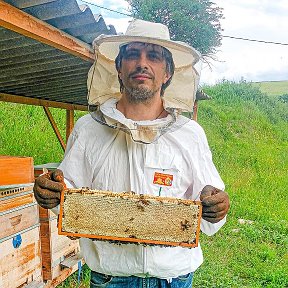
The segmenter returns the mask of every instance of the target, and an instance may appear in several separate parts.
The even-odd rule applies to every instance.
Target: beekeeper
[[[195,65],[199,60],[200,56],[198,52],[187,44],[170,40],[168,28],[161,24],[137,20],[133,20],[124,35],[110,36],[101,36],[94,41],[96,60],[88,74],[88,99],[90,113],[79,119],[69,138],[64,158],[57,171],[39,177],[35,182],[34,193],[38,202],[43,208],[54,209],[59,203],[60,193],[63,189],[63,173],[67,187],[107,190],[116,192],[133,191],[137,193],[197,200],[202,200],[203,212],[201,223],[201,231],[209,236],[215,233],[224,225],[229,207],[229,198],[224,189],[224,185],[213,163],[211,154],[204,131],[198,123],[181,115],[183,111],[192,111],[199,78]],[[134,244],[117,244],[80,238],[81,251],[86,263],[91,269],[91,287],[192,287],[193,272],[204,262],[200,245],[195,248],[145,246]],[[169,179],[161,183],[155,180],[155,175]]]

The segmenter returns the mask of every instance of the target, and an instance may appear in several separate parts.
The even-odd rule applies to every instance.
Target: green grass
[[[213,96],[213,101],[200,102],[200,110],[199,121],[206,131],[214,157],[214,160],[225,183],[231,199],[231,209],[228,216],[228,223],[213,237],[206,237],[202,234],[201,241],[205,257],[204,265],[196,272],[195,281],[195,287],[288,287],[288,210],[286,206],[288,202],[288,195],[286,191],[288,184],[288,145],[287,104],[269,98],[252,85],[247,83],[234,83],[224,82],[214,87],[208,87],[204,90]],[[253,224],[239,224],[237,219],[245,219],[252,220]]]
[[[24,105],[20,104],[0,102],[0,155],[29,156],[34,158],[34,165],[52,162],[60,162],[63,156],[63,149],[58,141],[42,107],[38,106]],[[49,108],[61,133],[63,139],[65,139],[66,127],[65,129],[66,116],[65,110],[53,108]],[[83,112],[75,112],[75,120],[85,113]]]
[[[226,225],[215,235],[210,237],[201,234],[201,243],[205,260],[203,265],[196,271],[194,279],[194,288],[210,288],[246,287],[253,288],[268,287],[273,288],[288,287],[288,195],[287,191],[288,183],[288,104],[261,92],[257,85],[243,82],[237,83],[223,81],[215,86],[203,88],[205,92],[212,96],[213,100],[199,102],[199,114],[198,121],[205,129],[213,155],[215,163],[226,185],[226,189],[231,199],[231,206]],[[60,162],[63,154],[42,109],[36,107],[4,103],[0,103],[0,153],[5,154],[33,156],[37,164],[47,162]],[[64,133],[65,111],[54,109],[53,114],[60,125],[62,133]],[[60,288],[77,287],[77,272],[60,285]],[[81,287],[89,287],[89,268],[84,266]],[[238,219],[252,220],[253,224],[239,224]],[[273,87],[275,95],[283,95],[282,91],[276,93]]]
[[[266,93],[271,96],[279,96],[284,94],[288,94],[288,81],[269,81],[265,82],[256,82],[252,84],[256,86],[254,87],[258,87],[263,93]]]

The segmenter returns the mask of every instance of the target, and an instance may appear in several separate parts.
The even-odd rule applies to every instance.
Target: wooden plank
[[[43,279],[46,281],[55,279],[59,277],[64,273],[60,263],[67,258],[78,253],[79,249],[79,240],[71,240],[67,237],[58,234],[57,223],[57,216],[50,210],[39,207],[40,221],[41,252],[42,256],[42,267]]]
[[[87,106],[83,105],[77,105],[52,101],[45,100],[41,99],[32,98],[21,96],[14,95],[2,93],[0,93],[0,101],[16,103],[29,105],[42,106],[65,109],[74,110],[87,111]]]
[[[81,58],[87,61],[94,62],[95,56],[92,47],[86,43],[82,41],[77,39],[45,22],[38,19],[12,6],[1,0],[0,1],[0,26],[11,30],[36,40]]]
[[[41,217],[40,220],[40,230],[41,246],[42,266],[42,271],[43,279],[45,280],[49,280],[53,279],[52,276],[52,270],[51,251],[51,245],[52,247],[51,239],[50,234],[51,236],[50,228],[50,224],[49,220],[47,221],[41,220]],[[48,213],[45,213],[45,209],[47,211],[49,210],[40,207],[40,214],[42,218],[45,214],[47,215]]]
[[[67,142],[69,137],[73,129],[74,125],[74,110],[68,110],[67,108],[66,113],[66,144]]]
[[[34,177],[33,158],[31,157],[26,157],[6,156],[0,156],[0,185],[6,185],[19,184],[30,183],[34,182]]]
[[[42,279],[41,278],[43,277],[39,277],[39,280],[34,280],[36,281],[31,282],[28,284],[22,287],[23,288],[44,288],[44,284],[45,285]]]
[[[43,107],[45,112],[56,136],[57,136],[57,138],[64,152],[66,148],[66,144],[65,144],[63,139],[57,126],[56,122],[54,120],[53,116],[50,111],[48,107],[44,106]]]
[[[45,288],[54,288],[61,283],[68,277],[73,273],[78,270],[78,263],[76,264],[70,268],[66,268],[61,271],[61,274],[52,280],[48,280],[45,285]],[[82,258],[81,264],[84,265],[84,261]]]
[[[78,262],[82,260],[82,258],[80,254],[81,253],[77,253],[77,254],[70,257],[68,257],[65,259],[60,263],[61,267],[66,268],[70,268],[77,264]]]
[[[32,191],[33,189],[33,185],[25,184],[20,185],[10,185],[14,187],[4,186],[0,186],[0,198],[5,198],[3,197],[11,196],[25,192]],[[24,186],[27,185],[29,186]],[[14,186],[18,186],[16,187]],[[3,188],[4,187],[6,188]]]
[[[6,214],[0,215],[0,239],[11,235],[22,231],[23,230],[28,228],[38,223],[39,222],[38,213],[38,208],[36,202],[34,205],[26,207],[23,208],[15,211],[12,210],[11,212]]]
[[[35,203],[35,199],[33,194],[32,192],[30,193],[23,193],[23,195],[18,195],[14,197],[9,197],[7,200],[4,196],[4,198],[0,198],[0,213],[3,212],[5,212],[15,208],[29,204]]]
[[[193,110],[193,120],[197,122],[198,118],[198,101],[197,99],[194,103]]]
[[[55,213],[54,213],[49,209],[42,208],[41,206],[37,206],[39,207],[39,216],[40,222],[48,222],[58,217],[57,216]]]
[[[52,225],[56,228],[55,230],[56,231],[51,234],[52,250],[52,255],[51,259],[53,267],[57,266],[62,261],[68,257],[72,256],[78,253],[79,251],[79,241],[77,240],[71,240],[67,237],[62,235],[58,235],[57,223],[57,219],[56,219],[52,221]]]
[[[0,243],[0,288],[15,288],[20,286],[24,284],[29,284],[35,279],[39,279],[41,276],[41,259],[40,248],[39,227],[31,227],[31,230],[27,231],[21,235],[22,239],[22,242],[19,248],[14,248],[12,244],[12,238]]]

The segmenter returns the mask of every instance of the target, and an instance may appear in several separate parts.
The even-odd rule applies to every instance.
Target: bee
[[[145,206],[148,206],[150,203],[150,201],[146,199],[145,199],[143,194],[140,194],[140,198],[138,202],[137,203],[137,207],[142,211],[144,211]]]
[[[137,208],[141,210],[143,213],[145,209],[145,208],[142,203],[143,202],[138,201],[137,206]]]
[[[189,221],[185,219],[184,221],[181,221],[181,227],[182,231],[188,230],[191,226],[189,223]]]

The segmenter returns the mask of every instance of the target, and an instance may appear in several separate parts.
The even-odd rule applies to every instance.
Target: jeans
[[[180,276],[177,278],[173,278],[170,283],[166,280],[153,277],[143,278],[134,276],[124,277],[115,277],[108,275],[101,274],[93,271],[91,271],[91,277],[90,288],[192,288],[193,272],[186,275]]]

